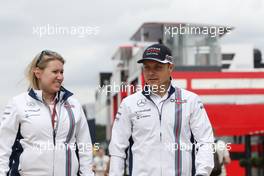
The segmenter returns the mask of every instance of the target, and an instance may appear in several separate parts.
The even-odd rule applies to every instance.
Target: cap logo
[[[166,55],[165,58],[167,60],[171,62],[172,62],[173,58],[172,56]]]
[[[146,51],[146,55],[159,55],[160,51],[160,48],[152,47],[148,48]]]

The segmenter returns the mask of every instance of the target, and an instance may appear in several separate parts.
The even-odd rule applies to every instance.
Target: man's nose
[[[151,69],[150,69],[148,74],[151,76],[155,74],[155,70]]]

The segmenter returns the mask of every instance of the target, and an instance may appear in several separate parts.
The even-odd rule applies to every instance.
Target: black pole
[[[250,161],[251,157],[251,137],[250,135],[246,135],[245,138],[245,155],[247,160]],[[252,176],[251,167],[250,163],[249,165],[246,166],[246,176]]]

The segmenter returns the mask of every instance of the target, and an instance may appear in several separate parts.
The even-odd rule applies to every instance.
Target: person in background
[[[109,161],[109,156],[105,155],[105,151],[101,146],[97,152],[96,151],[96,156],[94,158],[94,163],[93,161],[94,165],[95,175],[98,176],[104,176],[104,174],[107,168],[107,165]]]
[[[216,147],[216,151],[218,155],[219,159],[219,163],[223,164],[222,165],[222,171],[220,175],[218,176],[227,176],[226,170],[225,166],[231,162],[229,151],[226,144],[223,140],[217,139],[215,142]]]
[[[110,164],[110,158],[109,161],[108,161],[106,169],[104,173],[104,176],[109,176]]]

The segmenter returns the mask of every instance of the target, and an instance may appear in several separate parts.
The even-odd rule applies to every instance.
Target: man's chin
[[[158,86],[160,84],[156,81],[150,81],[146,83],[149,85],[152,86]]]
[[[161,86],[157,83],[150,83],[152,84],[148,84],[151,89],[159,89],[159,86]]]

